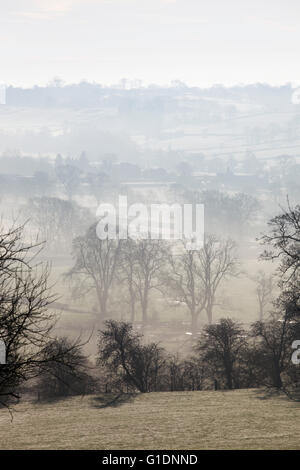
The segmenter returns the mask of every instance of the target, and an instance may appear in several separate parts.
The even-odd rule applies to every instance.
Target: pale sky
[[[218,83],[229,85],[241,83],[267,82],[273,84],[300,83],[300,0],[0,0],[0,83],[28,86],[48,83],[53,77],[58,76],[68,83],[75,83],[84,79],[104,84],[117,83],[121,78],[140,79],[147,83],[167,84],[176,79],[184,81],[189,85],[208,86]]]

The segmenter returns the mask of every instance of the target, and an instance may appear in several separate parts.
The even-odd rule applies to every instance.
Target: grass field
[[[151,393],[137,396],[124,401],[116,406],[106,406],[102,397],[93,397],[73,398],[55,403],[45,404],[35,404],[24,402],[16,406],[12,420],[7,410],[0,410],[0,449],[9,449],[175,449],[300,449],[300,404],[289,401],[284,397],[265,398],[261,391],[251,390],[238,390],[240,391]]]

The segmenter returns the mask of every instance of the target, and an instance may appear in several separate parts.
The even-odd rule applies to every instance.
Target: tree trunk
[[[135,305],[133,304],[131,304],[131,311],[130,322],[133,323],[134,323],[135,319]]]
[[[227,371],[226,376],[227,388],[230,390],[234,389],[233,388],[232,374],[231,371]]]
[[[134,323],[135,319],[135,298],[132,287],[131,289],[130,287],[130,298],[131,312],[130,319],[131,323]]]
[[[144,295],[144,297],[142,303],[142,319],[143,327],[145,327],[147,325],[148,321],[148,296],[146,292]]]
[[[278,364],[275,364],[274,367],[273,383],[275,388],[281,389],[283,385],[282,383],[280,370]]]
[[[212,324],[213,313],[212,310],[212,304],[210,303],[209,302],[206,309],[208,321],[209,324]]]
[[[99,308],[99,312],[101,319],[102,320],[106,318],[107,314],[107,296],[103,294],[99,288],[97,287],[96,289],[98,301]]]
[[[260,305],[259,316],[259,321],[262,322],[263,322],[263,309],[262,305]]]
[[[234,389],[233,388],[233,368],[232,363],[230,359],[230,356],[227,352],[224,363],[225,369],[226,380],[227,388],[230,390]]]
[[[191,326],[192,334],[195,335],[197,334],[197,316],[196,312],[191,311],[193,312],[191,312],[192,317]]]

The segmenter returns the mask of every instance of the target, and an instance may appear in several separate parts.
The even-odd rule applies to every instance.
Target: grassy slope
[[[101,402],[92,397],[76,398],[46,405],[23,403],[16,406],[12,423],[7,410],[0,410],[0,449],[239,449],[300,449],[300,406],[282,397],[262,399],[260,392],[253,390],[242,390],[229,392],[189,392],[155,393],[141,395],[117,407],[101,407]]]

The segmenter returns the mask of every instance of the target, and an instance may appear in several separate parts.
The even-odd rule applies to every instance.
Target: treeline
[[[185,357],[170,354],[156,342],[145,342],[143,336],[133,328],[132,324],[110,320],[105,323],[105,328],[99,332],[97,367],[92,365],[83,354],[79,345],[74,349],[66,338],[58,339],[48,346],[45,353],[52,357],[60,353],[64,359],[60,362],[53,360],[47,361],[34,388],[40,399],[59,399],[67,396],[91,393],[114,393],[112,394],[209,390],[227,390],[264,387],[270,390],[284,391],[291,398],[299,398],[300,386],[300,366],[292,361],[292,343],[300,337],[300,321],[285,314],[283,319],[278,315],[265,322],[254,322],[246,332],[237,321],[227,318],[221,319],[218,323],[204,327],[200,336],[194,343],[192,355]]]
[[[222,240],[214,236],[206,236],[203,247],[196,249],[188,249],[188,240],[178,240],[172,243],[168,240],[141,238],[134,240],[129,238],[125,240],[114,238],[101,239],[97,234],[97,226],[93,225],[84,236],[77,237],[73,243],[73,256],[75,261],[73,266],[67,275],[76,288],[75,299],[88,295],[94,294],[96,301],[96,306],[100,323],[109,318],[115,318],[121,301],[123,315],[127,314],[132,323],[139,319],[145,328],[150,322],[150,310],[152,305],[160,301],[165,301],[171,307],[178,306],[184,308],[190,320],[192,334],[197,334],[199,315],[205,313],[210,324],[213,320],[213,312],[220,287],[225,280],[237,274],[237,262],[235,250],[235,243],[230,240]]]
[[[233,158],[223,159],[219,157],[209,158],[202,153],[196,154],[157,151],[147,155],[137,151],[132,143],[125,141],[123,136],[101,135],[101,153],[94,154],[82,152],[78,158],[64,158],[58,153],[55,162],[48,157],[20,156],[14,152],[0,155],[0,168],[1,196],[34,197],[48,196],[69,198],[88,196],[95,198],[95,203],[99,205],[99,199],[108,194],[113,195],[116,188],[120,192],[122,185],[135,182],[153,182],[169,184],[171,190],[181,190],[183,196],[193,197],[192,191],[237,191],[252,195],[258,189],[265,193],[266,201],[282,197],[287,187],[291,196],[297,200],[299,196],[299,165],[294,157],[287,155],[278,156],[274,161],[272,167],[268,167],[251,152],[247,153],[242,161]],[[125,146],[131,157],[118,158],[119,151],[113,150],[117,143],[124,156]],[[53,138],[49,135],[40,135],[40,141],[44,143]],[[154,162],[152,168],[140,163],[146,160]]]
[[[290,97],[293,91],[291,84],[278,87],[273,87],[267,84],[260,83],[233,87],[226,87],[218,85],[205,89],[190,87],[179,81],[173,81],[169,87],[154,85],[147,87],[142,87],[141,81],[132,81],[124,79],[118,84],[110,87],[84,81],[77,84],[65,84],[59,79],[54,79],[48,86],[44,87],[37,86],[27,89],[8,86],[7,91],[7,104],[11,106],[56,107],[92,107],[113,105],[117,106],[125,100],[130,102],[130,98],[137,101],[137,106],[147,109],[147,105],[155,103],[159,99],[165,107],[169,104],[170,99],[192,93],[196,96],[201,97],[219,98],[231,100],[248,98],[249,102],[263,104],[270,107],[283,106],[290,102]]]
[[[293,208],[288,204],[288,208],[269,222],[269,232],[262,239],[266,249],[262,256],[267,260],[279,260],[277,278],[280,294],[273,303],[272,311],[268,318],[253,324],[247,331],[238,323],[228,318],[215,323],[209,315],[209,307],[214,305],[215,293],[222,277],[217,277],[214,285],[212,273],[233,273],[234,259],[231,255],[231,246],[209,238],[202,250],[182,251],[175,259],[159,240],[142,240],[137,244],[130,244],[124,252],[115,240],[99,240],[94,229],[90,231],[91,239],[79,238],[75,245],[75,264],[70,275],[83,275],[88,282],[84,289],[94,288],[98,296],[100,320],[97,369],[84,355],[82,341],[55,337],[56,318],[50,311],[55,298],[48,286],[49,270],[34,261],[41,246],[24,243],[22,227],[0,228],[0,338],[5,347],[5,361],[0,366],[0,403],[8,407],[11,401],[20,397],[24,384],[34,381],[41,397],[55,397],[99,391],[138,392],[207,389],[213,388],[228,389],[265,386],[284,391],[293,398],[299,391],[299,361],[292,361],[293,346],[300,338],[300,205]],[[140,302],[145,302],[144,308],[148,306],[149,290],[166,286],[180,297],[191,317],[193,327],[193,314],[205,309],[210,323],[199,331],[193,330],[193,350],[191,355],[183,358],[172,356],[157,343],[144,341],[130,323],[111,320],[111,312],[107,308],[112,279],[116,279],[120,288],[123,282],[118,268],[128,269],[132,265],[133,271],[126,271],[126,285],[136,287]],[[210,258],[218,262],[212,271],[208,269]],[[165,257],[161,266],[161,248]],[[145,325],[147,319],[141,303]],[[94,276],[97,284],[90,284]],[[207,279],[204,272],[210,273]]]
[[[227,317],[216,323],[208,316],[210,323],[203,328],[198,337],[194,330],[193,341],[193,352],[190,356],[182,358],[170,354],[156,342],[144,342],[142,335],[136,331],[131,323],[106,320],[104,329],[99,330],[98,357],[98,365],[102,370],[101,381],[102,391],[137,391],[141,392],[187,390],[250,388],[264,386],[269,388],[283,391],[293,398],[299,398],[300,372],[299,361],[292,360],[295,355],[293,347],[300,339],[300,280],[299,276],[300,256],[300,206],[293,208],[288,204],[287,210],[270,220],[269,225],[270,231],[260,240],[266,248],[262,256],[266,260],[279,260],[277,279],[280,294],[272,304],[272,310],[268,317],[254,323],[246,330],[237,322]],[[175,270],[180,280],[179,285],[173,276],[171,284],[175,282],[177,292],[185,292],[188,286],[195,285],[196,273],[203,279],[203,271],[193,264],[193,256],[204,256],[205,251],[211,254],[215,239],[210,239],[210,249],[204,247],[204,253],[191,251],[183,253],[189,275],[186,284],[181,270],[185,263],[181,261]],[[223,247],[223,251],[218,251],[218,266],[220,271],[224,273],[224,263],[232,269],[235,261]],[[258,287],[262,307],[266,296],[270,289],[270,281],[263,278]],[[200,303],[208,297],[204,290],[198,298]],[[209,266],[205,257],[204,266]],[[128,257],[134,259],[132,251]],[[127,257],[125,266],[129,267]],[[156,257],[151,253],[151,260]],[[190,299],[196,299],[193,294]]]
[[[299,391],[300,377],[299,367],[292,362],[292,344],[300,335],[300,323],[285,315],[283,320],[275,316],[267,322],[255,322],[247,332],[236,322],[231,319],[221,319],[217,324],[205,326],[199,338],[195,343],[192,356],[183,359],[169,354],[156,343],[143,343],[141,334],[135,332],[130,323],[106,321],[106,328],[99,333],[98,363],[103,366],[106,373],[105,391],[136,391],[143,392],[224,389],[250,388],[263,386],[283,390],[292,395],[295,391]]]

